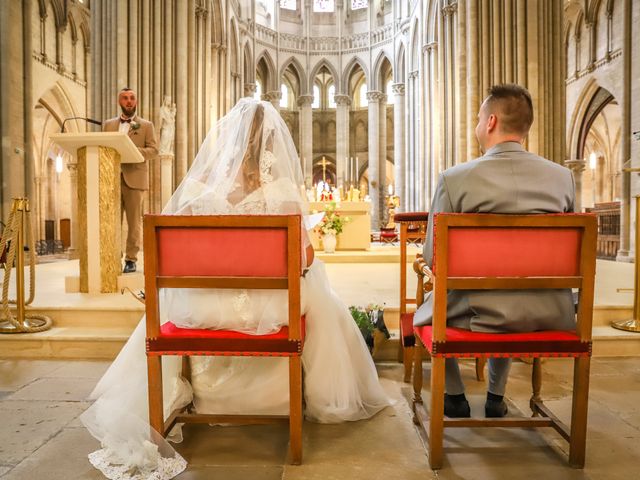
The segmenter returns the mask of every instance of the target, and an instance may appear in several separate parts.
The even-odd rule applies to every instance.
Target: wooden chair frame
[[[304,333],[300,310],[301,244],[301,219],[299,215],[279,216],[189,216],[146,215],[144,221],[144,232],[146,307],[146,343],[149,386],[149,420],[152,427],[165,437],[176,423],[231,423],[244,424],[289,423],[290,438],[289,451],[289,461],[293,464],[300,464],[302,459],[302,374],[301,357],[304,338]],[[208,415],[195,413],[191,405],[173,412],[165,420],[163,412],[162,373],[161,359],[163,355],[179,355],[183,357],[183,373],[188,375],[188,355],[285,356],[289,358],[290,411],[288,416],[254,415]],[[289,309],[288,337],[275,339],[270,336],[236,335],[232,338],[199,338],[195,329],[192,336],[166,336],[161,332],[158,298],[158,288],[210,288],[287,289]],[[286,237],[287,274],[280,277],[249,276],[161,275],[159,261],[159,236],[162,230],[177,229],[193,229],[194,235],[201,229],[253,229],[264,229],[285,231]],[[184,255],[192,255],[196,252],[184,251]]]
[[[411,341],[405,341],[405,337],[410,337],[402,330],[402,317],[407,315],[407,306],[417,304],[416,298],[407,297],[407,284],[406,280],[407,264],[407,246],[409,242],[414,244],[418,241],[425,241],[428,216],[428,212],[410,213],[411,219],[406,218],[408,214],[396,214],[394,217],[394,222],[399,224],[400,228],[399,245],[400,243],[400,274],[399,335],[398,360],[403,363],[404,371],[404,382],[408,384],[411,380],[412,360],[414,353],[414,343]],[[417,230],[409,231],[411,225],[418,226]]]
[[[431,345],[431,386],[430,415],[426,413],[421,395],[423,381],[422,359],[426,346],[418,333],[419,326],[415,328],[417,346],[414,359],[414,396],[413,401],[414,421],[428,438],[428,454],[432,469],[441,469],[443,462],[443,429],[454,427],[552,427],[570,444],[569,463],[576,468],[583,468],[585,461],[586,433],[596,251],[597,229],[595,216],[587,214],[519,215],[439,214],[435,228],[436,236],[434,273],[423,263],[416,266],[421,275],[426,276],[434,283],[434,307]],[[523,342],[518,349],[510,343],[506,349],[483,347],[482,343],[469,347],[468,342],[463,354],[446,354],[454,349],[451,341],[447,342],[447,289],[524,289],[544,289],[579,288],[579,302],[575,335],[571,334],[571,345],[549,342],[545,347],[543,342]],[[448,275],[449,235],[454,228],[470,228],[574,229],[580,232],[579,263],[576,275],[569,276],[491,277],[452,277]],[[460,358],[495,357],[533,357],[531,402],[532,418],[512,417],[487,419],[465,418],[444,418],[444,358],[453,356]],[[557,356],[574,357],[573,392],[571,423],[569,427],[550,411],[540,397],[542,373],[540,358]],[[555,351],[553,345],[566,345]],[[556,332],[536,332],[535,335]],[[531,334],[509,334],[514,336]]]
[[[398,360],[403,363],[404,371],[404,382],[408,384],[411,380],[415,343],[413,332],[409,335],[405,335],[406,331],[402,327],[404,318],[413,314],[407,314],[407,305],[413,305],[420,306],[425,293],[432,290],[432,283],[418,285],[415,297],[407,297],[406,273],[407,269],[407,247],[408,243],[415,245],[420,241],[423,245],[426,240],[428,212],[416,212],[407,214],[396,214],[394,221],[400,224],[400,284],[399,335]],[[476,363],[476,376],[479,381],[484,381],[484,366],[487,361],[483,358],[477,358]],[[422,254],[417,254],[417,258],[422,258]],[[417,228],[409,230],[410,225]],[[408,215],[412,219],[407,219]]]

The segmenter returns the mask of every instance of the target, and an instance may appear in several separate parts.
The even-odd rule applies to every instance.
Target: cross
[[[328,164],[326,161],[325,156],[322,157],[322,161],[320,164],[322,165],[323,169],[323,182],[326,183],[326,167]]]

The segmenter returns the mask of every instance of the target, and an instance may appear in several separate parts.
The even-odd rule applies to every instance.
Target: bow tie
[[[120,123],[131,123],[132,119],[130,118],[124,118],[120,117]]]

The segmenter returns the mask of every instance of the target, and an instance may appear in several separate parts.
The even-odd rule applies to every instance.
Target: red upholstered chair
[[[411,377],[413,350],[415,345],[415,341],[413,333],[413,312],[407,312],[407,305],[416,304],[416,298],[412,297],[407,297],[407,285],[406,281],[407,263],[407,244],[423,244],[425,240],[428,217],[428,212],[408,212],[394,214],[394,222],[400,225],[400,317],[399,321],[400,331],[400,335],[398,359],[403,362],[404,368],[404,381],[408,383]]]
[[[301,242],[301,216],[180,216],[146,215],[144,222],[144,236],[147,337],[146,341],[149,387],[149,418],[151,426],[164,436],[177,423],[257,423],[288,422],[290,434],[290,463],[300,464],[302,456],[302,380],[301,357],[305,334],[304,321],[300,312]],[[163,415],[162,378],[161,360],[163,355],[179,355],[185,357],[192,355],[233,356],[283,356],[289,359],[290,412],[288,416],[228,415],[206,415],[194,413],[192,406],[171,413],[166,420]],[[159,321],[158,288],[215,288],[288,289],[288,325],[275,334],[265,335],[248,335],[231,331],[186,329],[180,328],[169,321],[161,326]]]
[[[440,214],[436,217],[433,273],[423,264],[419,269],[433,281],[434,297],[433,326],[414,327],[417,344],[414,367],[414,420],[421,429],[428,431],[428,449],[430,465],[434,469],[442,468],[443,459],[443,429],[447,427],[552,427],[569,442],[569,463],[574,467],[583,468],[585,459],[586,432],[597,232],[596,217],[589,214],[509,215],[469,214]],[[447,307],[447,290],[508,289],[532,289],[579,288],[579,304],[575,331],[544,331],[516,334],[490,334],[446,327]],[[444,361],[450,357],[461,358],[496,357],[533,357],[532,378],[533,394],[530,401],[533,418],[509,417],[493,419],[459,418],[444,418]],[[573,401],[570,427],[561,422],[543,402],[540,396],[541,380],[540,357],[574,357]],[[431,395],[429,417],[422,404],[422,354],[425,347],[431,355]]]

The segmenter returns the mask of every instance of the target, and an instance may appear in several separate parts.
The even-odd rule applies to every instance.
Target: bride
[[[287,126],[271,103],[244,98],[209,133],[189,171],[164,210],[164,214],[202,215],[209,214],[306,214],[308,210],[301,189],[303,181],[297,154]],[[391,403],[379,383],[374,364],[358,328],[347,309],[330,287],[323,263],[314,257],[306,229],[303,233],[306,271],[301,283],[302,311],[306,316],[306,337],[303,353],[305,416],[307,420],[324,423],[335,423],[369,418]],[[101,449],[89,455],[89,461],[108,478],[117,480],[170,479],[186,468],[186,462],[148,423],[146,360],[145,351],[145,322],[143,318],[116,359],[89,396],[96,401],[81,417],[82,422],[101,443]],[[192,402],[198,413],[283,415],[288,413],[288,359],[276,357],[190,357],[191,377],[188,381],[181,377],[180,357],[163,357],[163,393],[165,414]],[[161,322],[170,321],[182,328],[229,329],[251,334],[277,333],[287,318],[287,297],[284,291],[172,289],[161,292]],[[180,442],[182,432],[176,427],[168,439]]]

